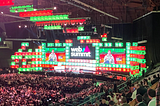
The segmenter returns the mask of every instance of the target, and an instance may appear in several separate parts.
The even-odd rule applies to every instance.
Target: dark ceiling
[[[40,9],[49,8],[53,8],[55,5],[57,8],[57,10],[54,10],[53,13],[60,13],[69,12],[73,13],[69,16],[73,18],[84,17],[91,17],[91,22],[94,24],[100,24],[123,23],[130,23],[137,18],[149,12],[154,10],[158,10],[158,8],[160,5],[160,0],[38,0],[38,8]],[[0,9],[1,13],[3,10],[4,15],[0,15],[0,22],[5,22],[23,21],[24,19],[19,18],[18,15],[20,14],[16,13],[10,13],[9,11],[9,7],[11,6],[2,6]],[[22,5],[33,4],[33,0],[14,0],[15,4],[15,6],[20,5]],[[119,19],[115,19],[104,14],[96,11],[97,9],[114,16],[118,18]],[[88,7],[88,5],[93,7],[94,7],[95,10],[93,10],[93,8]],[[4,16],[5,14],[10,15],[12,16]],[[82,3],[78,3],[77,1],[83,2]],[[84,3],[87,4],[87,6],[83,4],[81,4]],[[17,16],[16,18],[13,16]]]

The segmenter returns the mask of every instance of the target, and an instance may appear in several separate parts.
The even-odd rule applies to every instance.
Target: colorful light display
[[[77,40],[84,40],[91,39],[90,36],[77,36]]]
[[[53,15],[52,10],[39,10],[41,11],[36,11],[24,12],[20,12],[19,15],[21,17],[29,17],[38,16],[42,16]]]
[[[88,39],[87,38],[86,43],[100,43],[100,40],[98,39]]]
[[[11,0],[0,0],[0,6],[3,6],[14,5],[13,1]]]
[[[39,46],[36,50],[35,48],[35,53],[32,49],[28,49],[30,43],[24,42],[21,45],[21,49],[18,49],[18,52],[14,52],[16,53],[10,57],[13,61],[11,63],[11,68],[18,68],[19,71],[33,71],[31,70],[38,71],[42,71],[44,67],[45,68],[52,68],[57,67],[59,63],[60,64],[66,68],[75,68],[87,70],[93,69],[96,73],[99,73],[99,70],[106,72],[108,71],[125,72],[130,73],[131,76],[136,75],[136,76],[140,76],[142,75],[142,71],[146,71],[146,67],[145,52],[146,48],[143,46],[138,46],[136,42],[132,43],[128,42],[127,41],[124,48],[124,44],[120,42],[117,42],[113,44],[113,42],[101,43],[99,39],[91,39],[90,36],[77,36],[77,40],[80,40],[80,43],[83,43],[88,46],[80,47],[76,46],[76,49],[73,44],[73,40],[71,39],[67,39],[66,38],[65,43],[60,43],[59,40],[55,40],[55,42],[53,43],[42,43],[42,46]],[[91,52],[91,48],[96,48],[94,49],[95,53],[95,58],[93,59],[84,59],[86,58],[80,59],[73,59],[70,54],[74,51],[80,51],[76,53],[81,53],[79,56],[82,54],[86,54]],[[56,55],[56,61],[50,61],[49,56],[53,50]],[[107,60],[107,57],[108,53],[112,55],[110,60]],[[23,64],[19,65],[18,65],[21,61],[22,63]],[[101,37],[104,38],[106,37]]]
[[[46,21],[59,20],[65,20],[69,19],[68,16],[69,15],[52,15],[50,16],[40,16],[34,17],[30,17],[30,21]]]
[[[28,8],[33,8],[33,5],[24,5],[20,6],[14,6],[9,8],[12,9],[20,9],[25,8],[23,9]],[[5,0],[3,0],[3,1],[4,1]]]
[[[10,12],[14,13],[23,12],[33,11],[37,11],[37,9],[31,8],[25,8],[27,9],[21,8],[23,9],[10,9]]]
[[[63,30],[63,33],[79,33],[78,29],[66,29],[66,31]]]
[[[50,21],[36,22],[35,24],[36,26],[40,26],[53,24],[57,24],[60,25],[58,24],[65,25],[75,23],[79,23],[84,24],[86,20],[87,19],[72,19],[68,20],[62,20],[54,21]]]
[[[47,30],[61,30],[62,29],[60,25],[56,25],[58,26],[44,26],[44,29]]]
[[[78,27],[78,31],[84,31],[84,27]]]

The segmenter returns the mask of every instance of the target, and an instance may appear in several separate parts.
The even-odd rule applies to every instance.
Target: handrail
[[[78,105],[78,106],[85,105],[83,104],[90,102],[88,101],[92,101],[96,98],[99,97],[104,94],[106,93],[104,92],[101,93],[97,95],[99,96],[97,96],[84,102]]]

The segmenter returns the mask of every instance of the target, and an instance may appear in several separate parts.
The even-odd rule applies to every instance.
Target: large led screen
[[[100,51],[100,63],[109,64],[126,64],[126,58],[125,49],[121,48],[101,48]]]
[[[66,60],[66,56],[65,52],[60,51],[62,52],[58,51],[59,49],[58,50],[54,48],[52,50],[51,47],[49,52],[48,50],[45,56],[46,56],[46,61],[60,62],[65,62]]]

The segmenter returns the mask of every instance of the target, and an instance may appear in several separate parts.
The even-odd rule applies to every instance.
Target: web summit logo
[[[91,57],[91,53],[89,47],[87,45],[85,48],[81,48],[79,45],[78,48],[71,48],[71,56],[74,57],[78,57],[76,56],[81,57]]]

